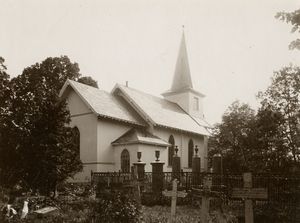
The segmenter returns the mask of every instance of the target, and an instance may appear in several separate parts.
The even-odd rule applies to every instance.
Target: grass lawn
[[[151,207],[143,206],[142,209],[142,221],[146,223],[167,223],[170,218],[171,214],[171,208],[167,206],[155,206]],[[181,223],[187,222],[190,223],[196,222],[200,222],[200,209],[193,208],[188,206],[178,206],[176,210],[176,222]]]
[[[142,222],[145,223],[167,223],[169,222],[171,209],[167,206],[157,206],[149,207],[143,206],[142,209]],[[197,208],[189,206],[178,206],[176,210],[176,223],[199,223],[201,222],[200,217],[200,208]],[[229,212],[224,214],[219,213],[221,212],[213,211],[214,212],[210,213],[209,222],[214,223],[233,223],[237,222],[237,220],[233,214]]]

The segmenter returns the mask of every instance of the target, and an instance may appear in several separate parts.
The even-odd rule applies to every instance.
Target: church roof
[[[207,129],[211,129],[212,127],[206,120],[198,117],[193,117],[193,118],[198,124],[207,128]]]
[[[114,141],[113,140],[112,145],[119,145],[138,144],[146,144],[151,145],[162,146],[166,147],[171,145],[170,144],[157,136],[154,135],[145,130],[140,129],[132,128],[120,137]]]
[[[81,98],[90,109],[97,115],[101,117],[117,120],[139,125],[144,125],[142,120],[128,108],[128,105],[125,105],[123,100],[105,91],[83,84],[71,80],[67,80],[60,92],[60,97],[65,95],[69,86],[71,86],[74,90]]]
[[[203,135],[209,135],[209,133],[206,126],[199,123],[192,117],[187,113],[177,104],[162,98],[145,93],[122,85],[117,85],[112,92],[116,92],[118,88],[124,95],[126,100],[134,104],[134,105],[142,115],[140,115],[147,118],[153,125],[180,130]]]

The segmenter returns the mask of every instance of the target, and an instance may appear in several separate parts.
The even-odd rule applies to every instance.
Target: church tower
[[[171,89],[161,95],[166,99],[173,102],[178,104],[184,110],[189,114],[194,117],[203,118],[203,107],[202,102],[205,95],[193,89],[193,86],[190,71],[186,46],[184,33],[183,32],[180,46],[177,60],[172,84]]]

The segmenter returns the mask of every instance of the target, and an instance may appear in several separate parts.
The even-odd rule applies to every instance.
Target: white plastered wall
[[[113,171],[117,171],[117,172],[121,170],[121,154],[124,149],[127,149],[129,153],[130,159],[130,167],[134,164],[132,163],[137,161],[137,155],[136,155],[138,150],[137,149],[138,146],[136,144],[132,144],[130,145],[122,145],[114,146],[114,154],[115,170]]]
[[[189,111],[190,105],[190,103],[189,99],[190,101],[189,93],[187,92],[181,92],[183,93],[179,93],[166,96],[164,98],[172,102],[176,103],[183,109],[188,113]]]
[[[80,158],[83,164],[83,172],[77,173],[74,177],[74,181],[78,181],[81,182],[90,180],[91,171],[95,171],[97,170],[95,162],[98,161],[94,158],[97,157],[97,118],[95,114],[89,109],[77,94],[72,89],[68,95],[67,99],[68,107],[72,116],[70,126],[73,127],[77,127],[80,133]]]
[[[103,120],[98,120],[98,124],[97,147],[97,160],[98,164],[97,165],[97,171],[116,171],[120,170],[116,167],[115,157],[114,152],[115,154],[115,150],[111,143],[132,128],[132,126],[124,124],[120,122],[115,121],[106,119],[101,119]]]
[[[203,97],[198,96],[200,95],[195,94],[192,92],[188,92],[189,102],[189,109],[188,113],[192,116],[200,118],[203,118]],[[194,98],[197,98],[199,103],[198,106],[199,104],[199,108],[198,110],[194,110]]]
[[[201,158],[201,169],[206,171],[207,167],[207,137],[205,136],[198,135],[185,133],[185,132],[174,131],[163,128],[155,128],[155,130],[154,134],[161,138],[162,139],[168,142],[170,135],[173,135],[175,142],[175,146],[177,145],[179,150],[178,154],[181,158],[181,168],[185,171],[191,171],[191,168],[188,168],[188,144],[190,139],[192,139],[195,147],[195,145],[197,145],[199,150],[198,154]],[[170,171],[172,170],[170,166],[168,166],[168,149],[162,151],[161,156],[163,158],[160,160],[165,162],[164,168],[164,171]]]
[[[129,145],[119,145],[114,147],[114,151],[115,163],[116,163],[115,167],[115,171],[117,171],[121,170],[120,162],[121,154],[124,149],[127,149],[130,155],[130,166],[133,166],[133,163],[137,162],[137,152],[142,152],[142,154],[141,161],[147,164],[145,166],[145,171],[148,172],[152,172],[152,167],[151,162],[153,162],[156,160],[155,157],[155,151],[158,150],[160,151],[160,160],[163,161],[167,159],[167,153],[164,152],[167,150],[167,147],[155,146],[156,145],[138,144],[131,144]]]

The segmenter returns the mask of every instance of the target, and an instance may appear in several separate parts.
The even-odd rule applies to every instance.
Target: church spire
[[[188,60],[187,51],[186,47],[184,31],[183,30],[182,37],[176,64],[174,78],[173,76],[173,81],[171,89],[172,93],[182,89],[186,89],[190,88],[193,89],[192,81],[190,71]]]
[[[183,32],[180,46],[177,60],[172,84],[171,89],[163,93],[162,96],[167,100],[173,102],[177,104],[186,112],[192,116],[198,118],[203,118],[203,109],[202,100],[205,95],[193,89],[193,86],[190,71],[188,60],[185,38],[184,32]]]

